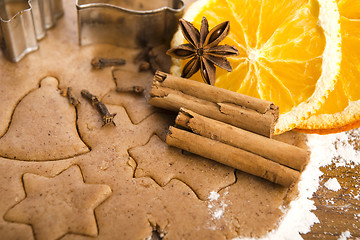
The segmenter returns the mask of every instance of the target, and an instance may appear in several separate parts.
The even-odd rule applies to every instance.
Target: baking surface
[[[102,239],[113,239],[115,235],[125,239],[142,239],[158,234],[170,239],[221,239],[239,236],[260,237],[276,227],[283,213],[278,208],[284,204],[287,189],[202,158],[183,153],[177,149],[168,147],[163,141],[168,127],[174,120],[174,115],[152,107],[146,103],[144,96],[131,93],[117,93],[114,88],[136,85],[144,86],[148,93],[152,79],[152,73],[137,73],[137,66],[131,62],[137,52],[108,45],[78,46],[76,11],[74,1],[64,1],[65,15],[40,43],[40,50],[27,56],[19,63],[11,63],[0,53],[0,212],[0,236],[10,239],[87,239],[95,237]],[[313,198],[317,207],[315,213],[321,222],[314,225],[311,232],[302,237],[306,239],[335,239],[348,229],[354,238],[359,237],[360,231],[354,213],[359,213],[359,201],[350,197],[354,190],[354,181],[358,181],[357,168],[324,168],[322,184],[330,177],[337,177],[344,189],[335,193],[322,186]],[[79,94],[84,88],[96,95],[107,105],[111,113],[117,113],[115,120],[117,127],[101,127],[102,121],[96,109]],[[115,69],[92,70],[90,62],[94,56],[105,57],[121,57],[127,60],[126,66]],[[284,141],[306,148],[304,135],[291,132],[279,137]],[[74,108],[60,92],[70,86],[81,102],[81,106]]]
[[[137,51],[105,45],[78,46],[78,40],[75,1],[64,1],[65,14],[41,42],[39,51],[29,54],[20,63],[11,63],[0,54],[0,93],[0,157],[0,237],[7,239],[83,239],[97,237],[101,239],[144,239],[156,234],[171,239],[221,239],[239,236],[259,237],[274,229],[283,213],[279,208],[284,204],[288,189],[279,186],[206,159],[189,154],[184,154],[181,150],[169,147],[163,141],[168,128],[174,121],[174,115],[148,105],[144,96],[133,93],[117,93],[115,88],[139,85],[144,87],[146,96],[151,85],[153,75],[149,72],[137,73],[138,66],[132,63]],[[107,105],[111,113],[117,113],[114,120],[117,126],[102,126],[102,120],[96,109],[79,94],[82,89],[86,89],[97,96]],[[127,63],[124,67],[93,70],[90,64],[92,57],[126,58]],[[70,86],[82,104],[75,108],[61,92]],[[302,134],[288,133],[283,139],[294,144],[305,146]]]

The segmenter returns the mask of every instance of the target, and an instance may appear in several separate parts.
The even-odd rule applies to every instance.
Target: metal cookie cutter
[[[62,0],[0,0],[0,40],[1,46],[5,54],[11,61],[18,62],[28,53],[38,49],[38,41],[45,36],[46,30],[54,26],[58,17],[63,16],[63,9]]]
[[[176,30],[178,25],[178,20],[182,15],[184,8],[184,2],[181,0],[123,0],[119,1],[113,0],[77,0],[76,4],[78,13],[78,18],[79,44],[82,45],[97,43],[106,43],[116,45],[123,47],[136,48],[143,47],[147,45],[154,46],[164,43],[169,43],[173,34]]]

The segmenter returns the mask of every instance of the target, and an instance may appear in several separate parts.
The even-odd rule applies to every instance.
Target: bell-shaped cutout
[[[0,156],[6,158],[17,160],[40,161],[47,161],[64,159],[79,155],[90,151],[79,136],[76,126],[76,110],[68,101],[65,97],[61,96],[58,87],[58,80],[52,77],[47,77],[42,80],[38,89],[34,90],[28,94],[19,102],[14,111],[9,127],[7,131],[0,140]]]

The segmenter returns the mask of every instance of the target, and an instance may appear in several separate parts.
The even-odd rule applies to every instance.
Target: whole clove
[[[142,72],[150,70],[150,63],[146,61],[142,61],[139,65],[139,72]]]
[[[102,126],[109,125],[113,124],[112,125],[116,126],[115,121],[114,123],[114,118],[116,115],[116,113],[112,114],[111,115],[104,103],[101,102],[97,97],[86,90],[82,90],[81,93],[82,96],[90,101],[91,101],[92,105],[95,106],[101,115],[102,116],[103,124]]]
[[[129,92],[136,93],[138,94],[143,93],[144,89],[142,86],[133,86],[129,87],[117,87],[116,90],[118,92]]]
[[[148,46],[144,48],[140,50],[140,51],[136,56],[133,61],[134,63],[138,63],[142,61],[146,61],[148,59],[149,51],[153,50],[152,49],[152,47]]]
[[[104,67],[115,66],[120,66],[126,64],[126,60],[125,59],[117,58],[108,58],[110,59],[104,58],[96,57],[91,60],[91,65],[92,65],[94,69],[103,69]]]
[[[154,75],[157,70],[161,70],[161,68],[157,62],[157,56],[154,51],[153,48],[148,46],[148,47],[143,48],[139,53],[134,59],[134,63],[140,63],[139,66],[139,72],[140,72],[146,71],[151,70]]]
[[[156,60],[157,56],[152,49],[150,52],[149,50],[149,60],[150,68],[153,74],[157,73],[155,72],[162,69],[160,67]]]
[[[81,103],[80,102],[73,93],[72,88],[73,87],[68,87],[67,90],[67,94],[66,94],[69,101],[72,105],[76,107],[77,106]]]

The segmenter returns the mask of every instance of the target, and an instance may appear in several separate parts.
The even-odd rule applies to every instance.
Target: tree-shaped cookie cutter
[[[173,34],[176,30],[178,25],[178,20],[182,15],[184,8],[184,2],[181,0],[122,0],[118,1],[114,0],[77,0],[76,4],[78,13],[78,22],[79,44],[84,45],[98,43],[106,43],[123,47],[134,48],[144,47],[145,45],[154,46],[164,43],[169,43]]]
[[[63,9],[62,0],[0,0],[0,39],[1,47],[6,55],[11,61],[16,62],[20,61],[26,54],[38,49],[38,40],[42,39],[45,35],[47,30],[55,25],[57,18],[63,15]]]

